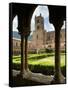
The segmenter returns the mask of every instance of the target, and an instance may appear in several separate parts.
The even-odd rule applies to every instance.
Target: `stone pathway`
[[[50,84],[53,79],[53,76],[52,75],[50,76],[51,75],[47,76],[49,75],[44,75],[40,73],[34,73],[29,70],[25,71],[24,70],[23,78],[26,79],[31,80],[37,82],[39,82],[43,84]],[[15,76],[19,74],[21,72],[19,71],[13,70],[13,76]]]

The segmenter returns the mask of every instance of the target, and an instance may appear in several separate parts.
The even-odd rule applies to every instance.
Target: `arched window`
[[[39,27],[41,26],[37,26],[37,29],[41,28]]]
[[[18,43],[16,41],[16,47],[18,47]]]
[[[41,23],[40,22],[38,18],[37,23]]]
[[[37,34],[37,38],[38,40],[38,36]]]

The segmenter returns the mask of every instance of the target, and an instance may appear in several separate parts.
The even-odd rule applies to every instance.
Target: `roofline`
[[[21,41],[21,39],[15,38],[13,36],[12,40],[13,39]]]

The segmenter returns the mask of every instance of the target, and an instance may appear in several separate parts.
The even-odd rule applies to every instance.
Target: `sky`
[[[31,24],[31,31],[35,30],[35,24],[34,26],[35,22],[35,15],[38,16],[40,15],[41,12],[41,15],[44,19],[44,29],[47,31],[53,31],[54,29],[53,25],[49,23],[49,14],[48,7],[46,6],[38,6],[35,10],[32,17]]]
[[[31,21],[31,31],[32,33],[35,29],[35,15],[38,16],[40,15],[41,12],[41,14],[44,19],[44,30],[48,31],[46,32],[50,31],[54,31],[54,28],[53,23],[52,25],[49,21],[49,11],[47,6],[38,6],[35,10],[32,16]],[[17,30],[18,22],[18,17],[16,16],[13,21],[13,31],[19,31]],[[65,21],[64,24],[62,27],[63,28],[65,28]]]

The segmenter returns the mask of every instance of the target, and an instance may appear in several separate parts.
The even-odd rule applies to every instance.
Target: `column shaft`
[[[59,76],[61,75],[59,75],[61,71],[60,66],[60,30],[56,29],[55,32],[55,79],[57,83],[58,83],[60,79]]]
[[[59,84],[57,83],[63,83],[61,82],[65,79],[64,78],[62,74],[61,71],[60,58],[60,33],[61,27],[57,26],[55,28],[55,77],[54,75],[55,83]]]
[[[21,36],[21,74],[23,74],[25,69],[25,65],[24,56],[24,38],[22,34]]]
[[[25,70],[29,69],[28,68],[28,64],[27,55],[27,41],[28,37],[26,35],[25,38]]]

